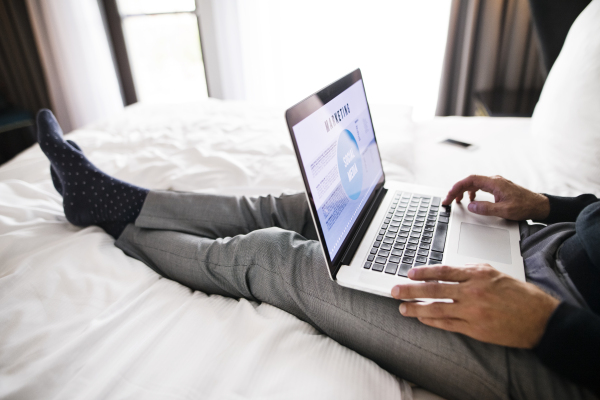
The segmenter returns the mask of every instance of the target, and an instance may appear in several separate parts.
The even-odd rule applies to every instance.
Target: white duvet
[[[307,324],[272,306],[197,293],[159,276],[137,260],[131,259],[113,245],[113,239],[97,227],[79,228],[68,224],[62,211],[61,198],[51,185],[48,162],[36,145],[0,168],[0,399],[118,399],[122,398],[169,399],[217,398],[222,399],[366,399],[409,399],[414,395],[410,387],[369,360],[327,338]],[[302,182],[281,111],[241,103],[209,101],[197,104],[161,106],[135,105],[116,118],[68,134],[98,167],[119,178],[147,188],[257,195],[302,191]],[[567,194],[569,188],[537,171],[530,155],[529,119],[441,118],[425,124],[413,124],[394,108],[374,108],[373,115],[387,178],[445,187],[470,172],[500,173],[536,190]],[[479,150],[470,152],[438,144],[440,138],[450,136],[479,144]],[[414,398],[432,396],[416,389]]]

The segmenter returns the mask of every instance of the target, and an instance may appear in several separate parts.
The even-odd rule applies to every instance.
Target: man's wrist
[[[545,220],[549,217],[550,213],[550,202],[547,196],[539,193],[535,193],[536,197],[536,200],[533,212],[534,211],[531,219],[535,221],[541,221]]]

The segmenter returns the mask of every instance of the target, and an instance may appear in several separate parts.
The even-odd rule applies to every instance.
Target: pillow
[[[532,133],[536,141],[542,165],[552,177],[556,187],[568,187],[570,193],[555,193],[559,194],[571,194],[585,192],[600,194],[600,0],[593,0],[577,18],[571,27],[560,54],[550,72],[543,88],[541,96],[532,117]]]

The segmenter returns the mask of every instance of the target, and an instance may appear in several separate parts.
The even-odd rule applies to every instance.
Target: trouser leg
[[[590,397],[587,393],[560,378],[540,364],[531,352],[481,343],[464,336],[428,327],[414,319],[402,317],[398,311],[398,301],[340,287],[329,279],[319,243],[305,238],[297,233],[277,228],[261,229],[230,238],[209,239],[183,232],[197,227],[178,229],[175,222],[172,228],[180,232],[139,226],[146,220],[138,219],[136,226],[128,225],[116,244],[129,254],[144,261],[164,275],[189,287],[209,293],[266,302],[293,314],[309,323],[338,342],[371,359],[394,374],[412,381],[447,398],[474,399],[520,398],[576,399]]]
[[[209,238],[219,238],[233,236],[240,234],[246,234],[255,230],[271,227],[277,227],[299,233],[307,239],[318,240],[317,234],[312,219],[306,197],[303,193],[276,197],[271,195],[262,197],[228,196],[206,194],[165,191],[150,191],[136,221],[136,226],[153,229],[171,230],[193,234]]]

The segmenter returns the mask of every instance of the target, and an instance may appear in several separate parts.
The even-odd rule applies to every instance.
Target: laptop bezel
[[[385,183],[385,176],[374,127],[362,76],[360,69],[356,69],[333,83],[309,96],[295,105],[286,110],[285,115],[288,127],[305,187],[312,214],[330,273],[333,280],[341,266],[348,248],[359,230],[361,223],[370,210],[374,202]],[[350,229],[346,237],[335,256],[331,259],[319,218],[308,180],[303,165],[302,159],[293,129],[292,128],[360,80],[363,82],[363,91],[371,124],[373,128],[374,138],[382,172],[382,176],[375,186],[359,215]]]

